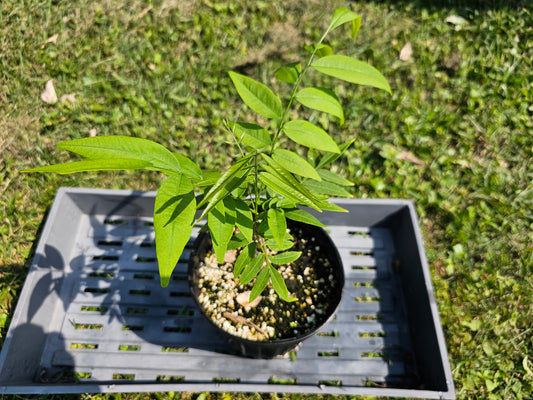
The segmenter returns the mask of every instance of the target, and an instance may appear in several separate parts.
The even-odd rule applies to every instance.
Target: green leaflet
[[[251,211],[249,206],[246,202],[239,198],[235,198],[236,221],[236,225],[239,229],[245,238],[250,242],[253,240],[253,220]]]
[[[270,135],[268,131],[262,127],[256,124],[249,123],[243,122],[236,122],[229,125],[234,129],[235,135],[241,142],[250,147],[256,150],[261,150],[267,148],[271,146],[271,139]]]
[[[168,284],[172,273],[191,235],[196,211],[196,204],[195,197],[192,185],[188,178],[181,174],[171,176],[162,183],[158,191],[155,199],[154,214],[154,223],[156,246],[156,252],[159,265],[161,284],[165,288]]]
[[[256,254],[256,244],[257,243],[253,242],[244,247],[237,258],[234,267],[234,278],[238,278],[247,265],[252,261]]]
[[[157,170],[168,174],[172,174],[183,171],[179,162],[173,154],[163,146],[150,140],[133,137],[116,135],[114,136],[101,136],[78,139],[59,143],[57,147],[77,154],[92,160],[102,159],[127,160],[140,160],[150,162],[150,169]]]
[[[338,27],[348,22],[352,22],[352,38],[356,37],[358,32],[361,25],[361,18],[359,15],[344,7],[340,7],[335,10],[330,25],[327,31],[327,33]]]
[[[284,280],[280,272],[275,269],[272,265],[269,265],[271,281],[272,282],[272,286],[279,297],[285,301],[290,302],[296,301],[298,299],[290,296]]]
[[[264,254],[261,253],[254,257],[248,266],[245,268],[240,277],[239,282],[240,285],[244,285],[250,282],[252,279],[256,277],[258,273],[263,266],[265,258]]]
[[[307,189],[313,192],[329,196],[344,197],[353,197],[352,194],[347,191],[342,187],[328,181],[324,181],[306,180],[303,184]]]
[[[249,301],[251,302],[254,300],[261,294],[268,284],[270,280],[270,272],[269,268],[263,268],[257,277],[250,294]]]
[[[275,176],[289,186],[294,191],[298,193],[307,200],[307,204],[301,202],[298,204],[307,205],[320,211],[320,207],[318,205],[319,200],[307,189],[288,171],[284,167],[280,166],[277,162],[265,154],[262,154],[262,158],[266,161],[268,165],[262,165],[263,169],[268,172]],[[309,205],[313,204],[314,206]]]
[[[207,205],[198,220],[201,220],[215,205],[232,191],[238,187],[244,181],[249,170],[247,163],[251,156],[245,156],[230,167],[218,180],[211,188],[197,207],[200,208],[205,205]]]
[[[175,158],[177,159],[181,167],[184,174],[193,179],[203,180],[203,175],[202,171],[198,165],[188,158],[178,153],[173,153]]]
[[[258,114],[266,118],[281,118],[283,111],[281,101],[277,95],[272,90],[262,83],[244,75],[231,71],[230,70],[229,74],[239,95],[245,104]]]
[[[270,239],[266,240],[265,245],[273,251],[277,252],[281,252],[289,249],[293,247],[294,246],[294,242],[292,240],[292,236],[288,233],[286,233],[284,238],[282,242],[277,241],[279,240]]]
[[[340,151],[334,140],[330,137],[328,133],[321,128],[305,120],[293,120],[286,123],[283,127],[283,132],[292,140],[297,143],[307,147],[329,152],[339,153]]]
[[[281,253],[271,256],[269,256],[269,260],[272,264],[281,265],[287,264],[296,260],[301,256],[301,252],[297,251],[288,251]]]
[[[306,160],[301,157],[296,153],[288,150],[278,148],[273,152],[272,157],[278,164],[292,173],[305,177],[318,180],[321,180],[321,178],[317,172]]]
[[[292,201],[297,204],[303,204],[318,210],[318,208],[315,204],[300,193],[296,191],[289,185],[284,182],[277,177],[267,172],[261,172],[259,175],[260,181],[264,184],[270,189],[276,193]]]
[[[304,210],[297,208],[291,209],[285,209],[285,214],[286,218],[297,221],[320,227],[326,227],[326,225],[322,224],[318,219],[308,212]]]
[[[344,122],[344,115],[343,108],[338,98],[332,90],[330,89],[319,87],[311,87],[300,90],[295,97],[300,103],[309,108],[328,113],[339,118],[341,126]]]
[[[233,250],[241,248],[249,244],[250,242],[251,241],[247,240],[241,232],[238,233],[233,235],[231,239],[228,244],[227,250]]]
[[[116,160],[113,159],[105,160],[85,160],[44,166],[21,171],[24,172],[53,172],[61,174],[67,174],[87,171],[120,170],[127,170],[148,169],[151,165],[148,161],[128,159]]]
[[[322,57],[330,55],[333,53],[333,49],[328,45],[324,44],[319,44],[321,45],[311,45],[305,46],[305,49],[311,53],[315,52],[315,56],[318,57]]]
[[[207,221],[212,240],[212,244],[217,258],[218,263],[223,264],[228,245],[233,235],[236,218],[236,214],[234,200],[230,197],[225,197],[222,201],[218,202],[208,214]]]
[[[344,55],[331,55],[316,60],[312,63],[312,67],[316,70],[327,75],[332,76],[351,83],[370,86],[385,90],[391,94],[391,89],[385,77],[374,67],[366,63]]]
[[[287,230],[287,224],[283,209],[269,208],[267,215],[268,225],[275,241],[277,243],[278,247],[283,245],[286,236]]]
[[[354,186],[354,183],[335,173],[331,171],[323,169],[319,169],[321,170],[317,170],[317,172],[323,180],[329,182],[342,186]]]
[[[295,62],[282,66],[276,70],[274,74],[277,79],[284,82],[288,83],[293,84],[297,81],[298,77],[301,72],[301,65],[299,62]]]
[[[321,168],[324,166],[333,162],[341,156],[346,150],[355,140],[356,139],[352,139],[347,142],[342,144],[340,146],[339,145],[340,153],[331,153],[331,152],[324,154],[318,163],[317,168]]]

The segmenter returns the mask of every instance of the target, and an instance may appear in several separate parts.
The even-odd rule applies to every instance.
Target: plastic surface
[[[0,354],[0,393],[48,393],[200,391],[309,393],[453,399],[455,394],[439,317],[413,204],[405,200],[337,200],[349,213],[325,213],[317,215],[329,228],[329,235],[337,247],[345,269],[344,297],[334,318],[317,334],[303,343],[293,358],[253,359],[236,356],[198,312],[188,290],[187,275],[187,250],[177,267],[170,285],[164,289],[159,287],[152,220],[155,193],[91,189],[61,188],[57,194],[38,243],[35,256],[22,291]],[[197,228],[190,241],[196,238]]]

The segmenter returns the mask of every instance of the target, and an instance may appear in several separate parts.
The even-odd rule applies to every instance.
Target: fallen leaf
[[[399,57],[401,61],[408,61],[411,57],[413,53],[412,44],[409,42],[405,44],[401,50],[400,53]]]
[[[447,17],[446,17],[444,21],[453,25],[458,26],[467,24],[468,21],[464,18],[456,15],[451,15]]]
[[[412,153],[407,151],[402,151],[396,155],[397,160],[407,161],[413,164],[421,166],[427,167],[427,164]]]
[[[76,102],[75,93],[70,93],[72,94],[66,94],[61,96],[60,102],[63,103],[67,102],[67,101],[71,103],[75,103]]]
[[[56,43],[59,35],[57,34],[52,35],[54,36],[49,37],[41,47],[42,48],[44,48],[47,43],[57,44]]]
[[[237,295],[236,300],[238,303],[244,307],[255,307],[259,304],[262,299],[262,296],[259,296],[251,302],[249,302],[251,291],[246,291]]]
[[[53,104],[57,102],[58,100],[53,83],[53,80],[49,80],[46,84],[45,89],[42,93],[41,96],[41,100],[46,103],[49,104]]]

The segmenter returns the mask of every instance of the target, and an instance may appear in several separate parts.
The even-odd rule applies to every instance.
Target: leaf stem
[[[280,122],[279,126],[275,134],[271,147],[270,154],[274,151],[276,145],[279,137],[284,125],[289,111],[295,98],[298,89],[302,81],[305,74],[310,67],[313,60],[319,47],[322,43],[330,31],[330,27],[323,35],[320,39],[315,45],[313,50],[303,70],[302,70],[293,86],[289,100],[283,112]]]

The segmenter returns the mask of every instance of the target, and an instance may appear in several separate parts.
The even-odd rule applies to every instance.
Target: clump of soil
[[[215,324],[231,334],[251,340],[266,340],[290,338],[303,335],[321,325],[329,318],[337,304],[335,291],[341,291],[339,275],[334,270],[334,252],[327,250],[324,242],[301,227],[293,227],[290,232],[296,241],[295,246],[290,250],[303,252],[301,257],[296,261],[278,268],[285,280],[290,293],[299,300],[292,302],[285,302],[278,297],[269,285],[262,294],[260,304],[253,307],[237,300],[237,296],[251,290],[253,283],[239,286],[233,275],[233,264],[236,254],[230,255],[224,264],[218,264],[216,258],[212,251],[202,255],[197,273],[197,288],[193,288],[199,302],[203,307],[207,315]]]

